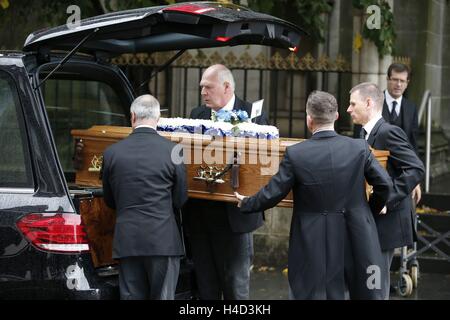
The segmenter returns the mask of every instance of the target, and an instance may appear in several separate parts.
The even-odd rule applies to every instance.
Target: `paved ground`
[[[256,300],[283,300],[288,299],[288,287],[287,276],[283,275],[282,271],[277,269],[272,271],[258,271],[256,267],[251,276],[250,298]],[[418,288],[414,290],[411,296],[407,298],[400,297],[395,294],[390,298],[393,300],[450,300],[450,274],[421,274],[419,280]],[[397,280],[397,275],[393,274],[392,277]]]

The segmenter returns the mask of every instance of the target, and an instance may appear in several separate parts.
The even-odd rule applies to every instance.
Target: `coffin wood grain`
[[[243,148],[246,161],[239,168],[239,187],[235,191],[231,186],[231,172],[224,175],[225,184],[208,185],[203,181],[194,179],[200,166],[206,163],[186,164],[189,197],[194,198],[235,202],[234,191],[247,195],[253,195],[270,180],[271,176],[277,172],[279,165],[274,166],[271,175],[261,175],[261,168],[268,168],[261,163],[260,154],[257,149],[261,141],[257,139],[237,138],[222,138],[214,139],[210,136],[182,134],[173,135],[163,132],[159,134],[176,143],[181,143],[184,149],[191,153],[191,159],[195,161],[195,154],[202,154],[206,147],[234,145],[234,150],[238,150],[238,146]],[[110,145],[128,136],[132,132],[131,127],[95,126],[86,130],[72,130],[73,138],[82,139],[84,144],[83,153],[83,161],[81,169],[76,172],[76,183],[81,186],[98,187],[102,186],[100,172],[92,172],[88,170],[93,155],[101,156],[106,148]],[[266,140],[269,160],[273,161],[277,158],[279,163],[284,155],[286,147],[303,141],[303,139],[296,139],[280,138],[282,139]],[[385,169],[389,152],[387,151],[373,150],[374,155]],[[292,192],[277,205],[281,207],[293,207]],[[232,155],[223,150],[222,155],[223,163],[219,166],[224,166]],[[249,158],[257,159],[257,163],[248,163]]]
[[[115,212],[106,206],[102,197],[80,200],[80,212],[89,238],[94,266],[99,267],[111,265],[117,263],[112,258],[112,245],[115,221]],[[126,127],[95,126],[87,130],[72,130],[72,134],[75,139],[82,139],[84,144],[83,153],[83,160],[81,168],[76,174],[76,183],[81,186],[94,187],[102,187],[100,173],[88,171],[93,155],[100,156],[108,146],[128,136],[131,132],[131,128]],[[226,184],[215,185],[212,189],[208,189],[203,181],[194,180],[200,163],[187,165],[188,185],[189,197],[201,199],[235,202],[234,192],[229,183],[229,174],[224,176]],[[240,166],[240,187],[236,190],[242,194],[249,195],[254,194],[269,181],[271,175],[261,176],[261,162],[252,164],[246,163]],[[191,159],[194,159],[194,151],[201,151],[207,146],[213,144],[224,144],[224,139],[213,140],[210,136],[196,135],[193,141],[191,135],[179,134],[175,137],[165,133],[159,133],[163,136],[175,142],[191,147]],[[284,155],[286,147],[304,141],[299,139],[285,139],[267,141],[268,149],[272,151],[274,156],[280,161]],[[244,147],[246,158],[258,156],[258,151],[250,147],[259,141],[255,139],[225,138]],[[389,151],[372,150],[378,161],[386,168]],[[284,207],[293,207],[292,194],[291,193],[277,206]],[[369,196],[370,186],[366,185],[366,191]],[[223,159],[229,156],[223,150]],[[279,169],[275,166],[273,174]],[[276,145],[275,149],[271,148]]]
[[[95,268],[107,266],[117,263],[112,258],[112,246],[115,223],[116,218],[115,211],[106,206],[102,197],[94,197],[92,198],[80,199],[79,211],[88,236],[91,255],[93,263]]]

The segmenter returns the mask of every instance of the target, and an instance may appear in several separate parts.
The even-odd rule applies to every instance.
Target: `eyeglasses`
[[[390,81],[394,83],[401,83],[399,84],[404,85],[408,83],[408,80],[399,79],[393,78],[389,78],[389,82]]]

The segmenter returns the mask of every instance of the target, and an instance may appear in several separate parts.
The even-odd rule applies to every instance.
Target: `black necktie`
[[[364,128],[361,128],[360,134],[360,138],[363,139],[365,139],[367,132]]]
[[[392,103],[392,107],[389,117],[389,122],[392,124],[394,124],[396,121],[398,117],[396,111],[397,101],[393,101]]]

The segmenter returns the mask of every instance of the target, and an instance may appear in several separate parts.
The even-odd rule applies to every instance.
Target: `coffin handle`
[[[235,152],[234,156],[233,163],[231,170],[231,187],[235,190],[239,188],[239,181],[240,157],[240,153],[236,152]]]

